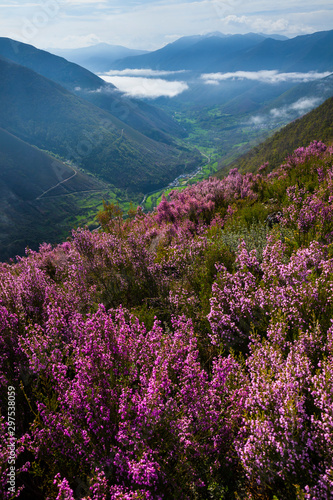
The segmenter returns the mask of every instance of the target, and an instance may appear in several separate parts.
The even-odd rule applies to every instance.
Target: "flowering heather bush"
[[[73,231],[72,240],[53,248],[46,244],[12,264],[0,264],[0,491],[3,499],[54,500],[177,499],[328,500],[333,498],[333,184],[332,149],[318,142],[297,150],[279,169],[265,176],[266,165],[255,175],[232,170],[224,180],[211,179],[165,197],[155,212],[146,215],[139,209],[124,221],[117,207],[106,205],[99,217],[104,231],[96,232],[80,229]],[[16,387],[16,495],[9,492],[6,484],[8,463],[7,387]],[[269,214],[281,212],[280,221],[271,227],[265,222]]]

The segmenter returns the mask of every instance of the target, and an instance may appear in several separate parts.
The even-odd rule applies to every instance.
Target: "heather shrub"
[[[241,175],[235,168],[223,180],[211,179],[164,197],[157,210],[148,214],[133,210],[125,220],[116,205],[105,205],[99,216],[100,231],[75,230],[71,240],[57,246],[42,244],[38,252],[27,251],[27,255],[0,267],[0,486],[3,498],[83,500],[154,499],[330,500],[333,494],[333,298],[332,206],[333,196],[331,149],[317,141],[296,151],[279,168],[265,176],[266,166],[256,174]],[[16,494],[9,494],[7,483],[8,448],[7,403],[9,386],[16,388]],[[267,224],[267,216],[281,211],[274,224]]]
[[[332,493],[331,454],[328,450],[330,446],[332,434],[332,426],[328,424],[332,407],[332,373],[327,372],[331,357],[328,350],[323,350],[318,347],[326,344],[326,339],[317,323],[305,331],[299,332],[298,341],[288,342],[284,321],[269,325],[269,340],[260,343],[255,336],[247,363],[250,379],[250,388],[243,425],[242,435],[246,436],[245,441],[241,440],[236,447],[250,484],[256,484],[257,491],[264,495],[273,490],[282,499],[294,498],[329,499]],[[318,428],[325,429],[327,438],[323,441],[318,432]]]
[[[199,364],[197,343],[191,322],[183,318],[173,319],[173,331],[165,332],[157,321],[150,332],[120,309],[112,315],[102,308],[86,318],[77,313],[68,321],[59,309],[49,308],[45,328],[31,327],[26,336],[20,338],[20,344],[29,361],[30,371],[37,376],[33,385],[35,418],[25,439],[26,449],[35,455],[34,474],[39,485],[52,497],[67,484],[64,480],[57,487],[52,479],[59,475],[66,480],[74,492],[80,490],[82,482],[88,485],[96,467],[108,473],[106,486],[122,486],[147,493],[147,498],[156,498],[162,495],[181,498],[196,490],[201,496],[213,479],[223,482],[222,469],[228,471],[237,460],[233,451],[235,424],[241,417],[246,391],[241,367],[231,358],[215,358],[211,379]]]

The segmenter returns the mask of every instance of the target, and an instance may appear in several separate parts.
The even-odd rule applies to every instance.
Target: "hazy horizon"
[[[333,14],[333,4],[327,0],[323,0],[318,4],[297,0],[290,1],[282,0],[277,7],[266,0],[256,0],[250,4],[242,0],[197,0],[167,1],[146,0],[139,2],[132,0],[119,1],[101,0],[43,0],[39,2],[32,0],[6,0],[0,3],[0,35],[34,45],[43,49],[79,48],[103,42],[138,49],[155,50],[183,36],[202,34],[217,31],[228,34],[243,34],[251,32],[283,35],[289,37],[332,29]]]

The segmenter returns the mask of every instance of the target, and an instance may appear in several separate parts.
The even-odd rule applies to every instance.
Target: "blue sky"
[[[0,2],[0,36],[7,36],[43,48],[73,48],[91,45],[100,42],[122,45],[132,48],[154,50],[184,35],[203,34],[218,30],[224,33],[244,33],[251,32],[276,33],[292,37],[297,35],[333,29],[333,4],[331,0],[323,0],[316,4],[307,0],[281,0],[277,3],[265,0],[194,0],[166,1],[146,0],[142,1],[130,0],[5,0]]]

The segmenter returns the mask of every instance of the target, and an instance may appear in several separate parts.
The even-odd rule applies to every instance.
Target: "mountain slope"
[[[160,141],[170,143],[170,137],[184,137],[184,131],[168,115],[148,104],[139,103],[131,100],[121,95],[113,84],[107,83],[96,75],[85,69],[60,57],[26,44],[7,38],[0,38],[0,56],[32,70],[64,87],[68,90],[100,107],[132,127],[149,137],[158,137]]]
[[[23,255],[26,245],[36,250],[42,241],[58,242],[68,236],[78,217],[83,221],[90,219],[90,208],[86,208],[80,204],[77,196],[66,196],[72,194],[95,192],[99,191],[101,199],[106,189],[105,184],[65,164],[21,140],[0,128],[0,259],[6,259],[17,254]]]
[[[191,170],[193,161],[198,156],[185,150],[154,141],[134,130],[113,116],[72,94],[57,84],[22,66],[0,59],[0,126],[25,141],[42,149],[52,151],[67,159],[71,159],[88,170],[119,187],[137,192],[150,191],[167,183],[187,168]]]
[[[58,83],[67,89],[73,91],[78,87],[88,90],[95,90],[101,86],[102,80],[92,73],[76,64],[72,63],[61,57],[56,56],[44,50],[37,49],[31,45],[23,43],[7,38],[0,38],[0,55],[5,58],[31,69],[36,72]]]
[[[142,100],[130,99],[116,91],[107,87],[101,87],[100,91],[92,92],[80,92],[76,93],[86,100],[113,115],[131,127],[150,138],[167,144],[171,144],[175,138],[183,138],[187,135],[183,128],[167,114],[157,107],[150,104]]]
[[[296,71],[300,72],[333,70],[333,30],[329,31],[317,32],[313,34],[300,36],[284,41],[280,41],[271,39],[267,39],[245,53],[234,62],[230,69],[231,70],[239,69],[251,71],[266,70],[277,70],[289,72]]]
[[[264,142],[233,162],[227,169],[236,167],[242,172],[255,171],[264,163],[269,162],[269,170],[271,170],[279,165],[297,147],[304,147],[314,140],[321,141],[328,143],[333,142],[333,96],[318,107],[295,121],[284,127]],[[222,169],[215,175],[221,179],[225,174],[225,169]]]
[[[0,178],[2,183],[6,186],[7,190],[17,197],[25,201],[32,201],[54,193],[56,188],[57,194],[65,194],[88,190],[106,188],[98,180],[77,171],[72,167],[63,163],[55,158],[23,141],[1,128],[0,129]]]
[[[302,103],[304,104],[314,102],[317,106],[333,95],[333,72],[331,75],[314,81],[306,82],[296,85],[281,95],[276,99],[270,102],[266,107],[261,110],[261,112],[269,112],[271,116],[279,112],[283,113],[288,112],[288,109],[297,107],[302,108]],[[312,106],[314,109],[315,105]]]
[[[144,68],[170,70],[174,71],[181,70],[190,70],[203,71],[214,68],[220,63],[223,57],[228,60],[234,57],[234,54],[241,50],[248,49],[259,43],[266,38],[263,36],[250,33],[246,35],[214,36],[204,36],[184,37],[158,50],[148,54],[140,56],[129,57],[119,61],[112,66],[116,69],[137,68]]]

